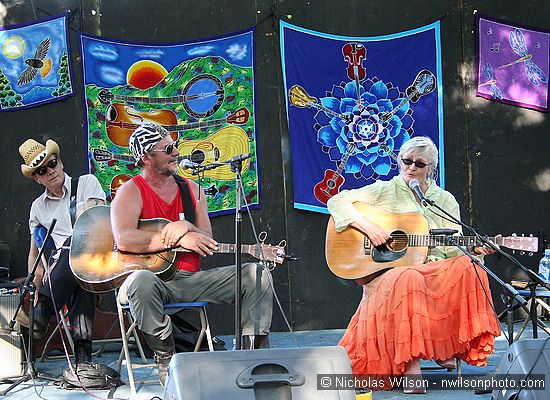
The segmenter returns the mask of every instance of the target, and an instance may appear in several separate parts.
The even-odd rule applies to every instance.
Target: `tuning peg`
[[[526,254],[525,251],[520,251],[520,255],[525,255]]]
[[[285,248],[287,244],[286,239],[285,241],[284,239],[280,241],[278,247],[282,248],[283,249]]]
[[[262,231],[258,236],[259,241],[263,244],[265,243],[265,239],[266,240],[268,235],[266,231]]]

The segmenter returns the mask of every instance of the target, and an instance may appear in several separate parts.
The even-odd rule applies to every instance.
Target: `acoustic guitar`
[[[386,244],[374,247],[368,237],[354,228],[349,228],[339,233],[335,229],[335,224],[333,218],[329,219],[326,235],[325,252],[327,264],[334,274],[344,279],[358,279],[382,270],[397,267],[425,263],[429,247],[451,245],[445,235],[428,235],[429,228],[427,219],[419,213],[414,212],[393,214],[382,211],[365,203],[358,202],[354,204],[358,211],[370,220],[383,228],[390,234],[391,238]],[[487,238],[496,244],[507,248],[529,252],[536,252],[538,248],[538,238],[532,236],[528,237],[511,236],[509,237],[491,237]],[[479,239],[474,236],[452,236],[461,246],[481,246]]]
[[[183,139],[178,142],[178,148],[180,155],[178,158],[178,162],[184,159],[188,159],[197,164],[206,165],[213,163],[226,161],[237,155],[250,152],[250,144],[248,136],[244,130],[236,126],[230,125],[218,130],[204,139]],[[94,159],[98,162],[107,162],[111,160],[124,161],[132,163],[136,162],[132,155],[124,154],[115,154],[107,150],[96,148],[92,150]],[[221,180],[231,180],[235,178],[235,172],[231,171],[230,165],[224,165],[218,168],[205,171],[204,176],[209,178]],[[179,174],[184,177],[191,179],[197,178],[191,172],[180,167]],[[250,159],[245,159],[242,164],[242,172],[244,173],[250,167]]]
[[[183,124],[178,124],[176,115],[173,111],[165,109],[141,111],[127,105],[118,103],[113,103],[108,106],[106,113],[106,133],[110,140],[116,145],[122,147],[128,147],[128,140],[134,130],[144,123],[148,122],[152,122],[160,125],[170,132],[172,137],[176,141],[178,138],[178,132],[194,129],[199,129],[220,126],[226,123],[238,125],[246,124],[249,118],[250,114],[247,108],[243,107],[229,114],[223,118],[202,121],[190,122]]]
[[[102,293],[118,288],[129,274],[137,270],[146,269],[152,271],[164,280],[170,279],[176,271],[175,261],[178,252],[190,252],[182,248],[176,248],[166,251],[142,254],[118,251],[112,232],[110,221],[110,206],[97,206],[88,209],[81,214],[75,224],[69,254],[70,268],[81,287],[93,293]],[[284,247],[282,243],[278,246],[261,243],[253,245],[242,245],[241,252],[267,263],[281,264],[285,258]],[[147,231],[161,231],[170,221],[163,219],[139,220],[138,228]],[[235,253],[235,245],[220,243],[218,253]]]

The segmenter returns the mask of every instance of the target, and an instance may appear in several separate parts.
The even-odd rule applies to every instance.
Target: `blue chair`
[[[543,323],[538,317],[539,311],[541,309],[550,313],[550,305],[547,303],[550,298],[550,291],[538,286],[530,286],[527,282],[515,281],[511,281],[512,285],[518,290],[519,294],[527,300],[527,305],[520,305],[515,302],[514,299],[503,295],[504,301],[507,305],[507,308],[498,316],[502,316],[509,312],[513,312],[514,309],[521,308],[525,311],[527,315],[522,322],[522,324],[515,337],[513,335],[513,325],[508,327],[513,336],[509,339],[510,343],[520,339],[530,321],[532,325],[533,338],[538,339],[538,328],[541,328],[545,332],[550,335],[550,328]]]
[[[117,300],[117,308],[123,345],[117,364],[117,371],[120,372],[123,359],[126,359],[126,365],[131,392],[131,396],[137,395],[136,384],[133,372],[133,368],[156,367],[156,364],[148,363],[137,333],[137,326],[131,315],[129,306],[120,304]],[[206,310],[208,302],[191,302],[171,303],[165,304],[163,310],[165,314],[170,315],[175,314],[185,309],[196,310],[199,314],[201,325],[198,339],[195,345],[194,352],[198,351],[205,336],[207,340],[209,351],[214,351],[210,328]],[[138,348],[139,353],[142,360],[145,364],[133,364],[131,360],[129,345],[129,341],[134,341]],[[126,330],[126,320],[129,320],[129,328]],[[149,381],[142,381],[139,383],[154,383]]]

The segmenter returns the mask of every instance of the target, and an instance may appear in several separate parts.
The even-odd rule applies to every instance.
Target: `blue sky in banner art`
[[[0,85],[0,109],[9,110],[31,107],[58,100],[74,94],[70,69],[70,55],[67,45],[67,15],[63,15],[29,23],[0,28]]]
[[[396,156],[402,144],[411,137],[421,135],[430,137],[440,149],[440,161],[437,182],[444,187],[443,117],[440,34],[439,22],[405,32],[375,37],[344,37],[317,32],[281,22],[280,29],[282,61],[292,156],[295,208],[326,213],[326,200],[341,190],[365,186],[379,179],[388,180],[398,173]]]
[[[242,178],[247,203],[254,207],[259,207],[259,175],[257,171],[254,88],[254,29],[244,31],[215,38],[201,39],[191,42],[161,44],[155,43],[132,43],[80,34],[85,89],[88,141],[88,154],[91,172],[96,175],[106,192],[108,201],[113,199],[119,186],[140,172],[128,150],[128,138],[139,125],[146,122],[154,122],[166,128],[178,142],[180,159],[187,159],[203,167],[221,163],[241,154],[252,153],[251,157],[242,162]],[[200,183],[205,190],[210,216],[232,212],[235,206],[235,175],[228,164],[202,172]],[[179,167],[178,174],[188,179],[199,180],[192,170]]]

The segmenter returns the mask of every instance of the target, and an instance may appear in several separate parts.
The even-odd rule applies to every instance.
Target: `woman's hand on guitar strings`
[[[379,246],[386,243],[391,237],[383,228],[376,224],[368,220],[364,217],[360,217],[350,224],[353,227],[360,230],[362,232],[370,239],[374,246]]]

